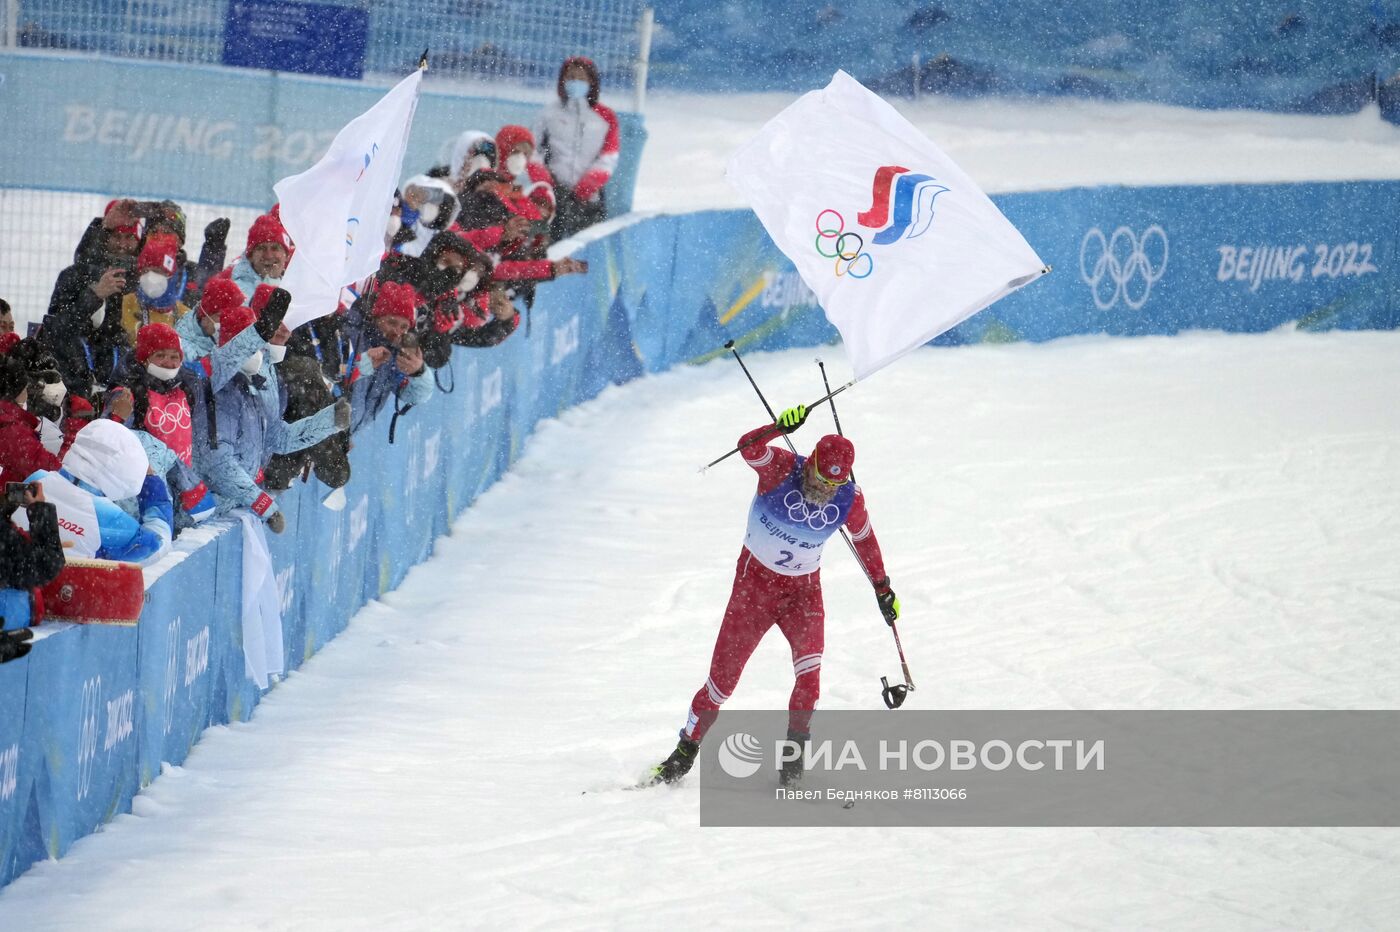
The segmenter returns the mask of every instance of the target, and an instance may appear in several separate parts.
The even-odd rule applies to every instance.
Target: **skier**
[[[819,572],[823,544],[844,525],[848,528],[860,559],[875,587],[878,605],[887,623],[898,619],[900,605],[890,586],[860,488],[850,481],[855,447],[840,435],[823,435],[807,458],[768,444],[767,440],[795,431],[806,419],[805,405],[783,411],[776,424],[767,424],[744,435],[739,442],[744,460],[758,473],[758,489],[750,509],[746,537],[738,561],[733,587],[711,660],[708,678],[692,699],[686,723],[674,752],[653,770],[649,784],[676,782],[692,768],[700,743],[723,702],[732,694],[744,667],[767,630],[776,624],[790,644],[796,681],[789,701],[789,739],[804,746],[809,737],[810,718],[818,697],[824,637],[824,614]],[[801,759],[785,763],[781,778],[785,786],[801,780]]]

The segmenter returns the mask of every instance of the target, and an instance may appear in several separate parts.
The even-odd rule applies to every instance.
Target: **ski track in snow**
[[[434,557],[267,697],[250,723],[211,729],[186,761],[142,792],[130,814],[0,892],[0,927],[7,929],[340,929],[761,927],[1176,928],[1258,929],[1386,927],[1400,911],[1396,833],[1378,829],[699,829],[697,782],[635,793],[613,792],[667,753],[705,671],[740,544],[753,473],[736,462],[696,473],[764,415],[738,368],[723,360],[635,382],[543,424],[510,474],[458,520]],[[905,615],[901,628],[917,689],[905,708],[1395,708],[1400,701],[1400,486],[1400,333],[1277,333],[923,349],[840,397],[840,412],[859,449],[856,465]],[[855,564],[838,544],[827,550],[825,708],[880,709],[878,677],[899,670],[891,641]],[[783,708],[792,682],[786,643],[770,631],[736,690],[731,707]],[[812,397],[820,381],[810,349],[747,358],[775,407]],[[794,437],[803,449],[830,427],[822,412]]]

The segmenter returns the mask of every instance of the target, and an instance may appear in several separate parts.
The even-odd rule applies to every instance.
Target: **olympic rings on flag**
[[[814,248],[821,257],[834,260],[834,272],[837,277],[849,276],[856,279],[866,279],[873,271],[873,260],[869,253],[864,251],[865,241],[859,233],[844,231],[844,218],[838,211],[827,208],[818,214],[816,220],[817,235],[814,242]],[[823,240],[831,242],[832,252],[823,247]],[[865,264],[857,271],[858,265],[863,259]],[[851,245],[852,239],[856,245]]]

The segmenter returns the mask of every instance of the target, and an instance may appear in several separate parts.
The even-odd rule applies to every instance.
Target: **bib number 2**
[[[781,550],[782,559],[776,561],[775,565],[785,567],[792,569],[801,569],[802,563],[792,563],[794,555],[791,551]]]

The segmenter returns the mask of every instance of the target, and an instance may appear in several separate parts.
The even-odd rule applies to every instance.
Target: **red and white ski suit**
[[[776,625],[790,644],[795,680],[789,703],[789,729],[806,734],[820,691],[820,672],[824,643],[824,610],[820,581],[821,544],[844,525],[871,580],[886,577],[879,546],[872,529],[860,489],[852,485],[839,508],[808,503],[793,488],[800,490],[802,457],[764,442],[781,434],[771,423],[746,434],[739,441],[744,459],[758,474],[758,490],[750,510],[749,533],[739,556],[734,583],[712,656],[708,679],[693,697],[682,737],[699,742],[703,738],[720,706],[730,697],[749,658],[770,627]],[[813,517],[801,540],[771,520],[771,502],[786,485],[786,498],[780,508],[796,509],[795,517]],[[830,511],[831,523],[820,517],[822,511]]]

